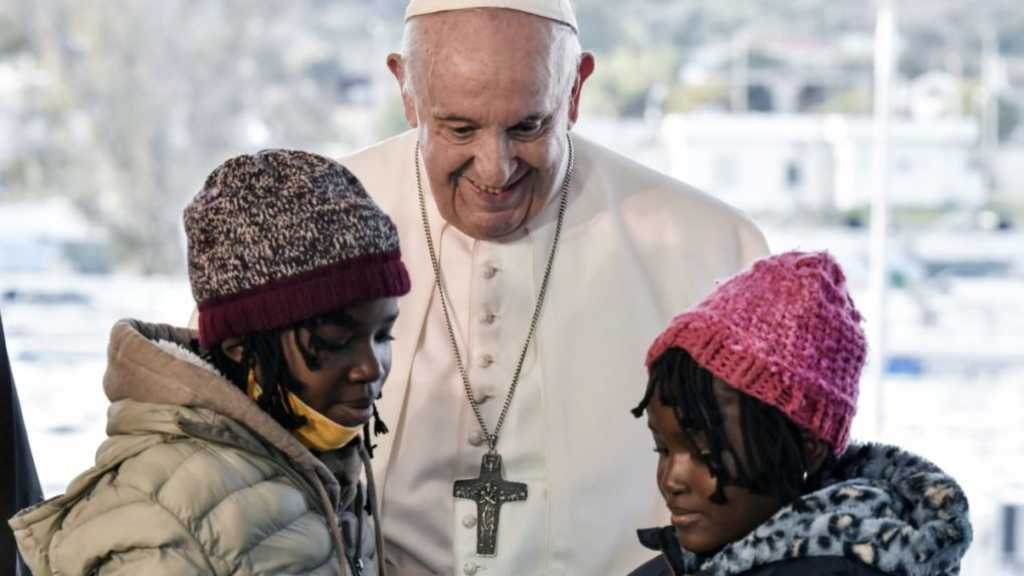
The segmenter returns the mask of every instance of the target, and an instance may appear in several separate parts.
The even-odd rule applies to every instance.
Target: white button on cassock
[[[476,515],[472,514],[466,514],[462,520],[462,524],[465,528],[470,529],[475,528],[477,521]]]
[[[494,278],[498,271],[496,267],[492,265],[486,265],[483,270],[483,277],[486,279],[490,279]]]
[[[470,435],[469,439],[469,443],[473,446],[481,446],[487,442],[486,435],[480,430],[476,430]]]
[[[468,576],[474,576],[479,570],[480,566],[474,562],[468,561],[463,565],[463,572]]]
[[[474,396],[477,401],[482,404],[495,397],[495,386],[487,384],[479,386],[474,392]]]
[[[486,325],[490,325],[494,323],[497,318],[497,314],[493,312],[485,312],[481,317],[481,322]]]

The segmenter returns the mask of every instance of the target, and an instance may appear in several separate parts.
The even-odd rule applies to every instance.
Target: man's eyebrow
[[[435,119],[442,122],[457,122],[462,123],[475,124],[474,120],[470,118],[456,114],[442,113],[434,114]],[[541,122],[546,121],[551,118],[551,114],[537,113],[532,113],[517,121],[515,125],[533,122]]]
[[[550,118],[552,116],[547,114],[541,113],[534,113],[527,116],[520,120],[517,124],[529,123],[530,122],[544,121]]]
[[[455,114],[438,113],[434,115],[434,118],[439,121],[446,122],[459,122],[472,124],[475,123],[472,119],[462,116]]]

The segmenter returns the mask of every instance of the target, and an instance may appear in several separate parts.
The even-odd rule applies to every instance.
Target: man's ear
[[[569,110],[569,126],[570,128],[577,122],[579,115],[580,98],[583,85],[595,70],[595,59],[593,54],[589,52],[584,52],[581,56],[571,94]]]
[[[802,448],[807,466],[807,472],[812,475],[818,472],[828,455],[830,450],[829,446],[823,441],[813,438],[805,434],[803,438]]]
[[[241,362],[244,350],[240,338],[228,338],[220,344],[221,350],[230,358],[237,363]]]
[[[408,124],[414,128],[418,126],[418,118],[416,112],[414,99],[410,84],[411,80],[411,75],[407,67],[407,63],[401,55],[397,53],[390,53],[387,58],[387,66],[398,84],[403,105],[403,112]]]

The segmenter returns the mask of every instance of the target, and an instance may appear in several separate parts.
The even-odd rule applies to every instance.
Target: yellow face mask
[[[288,391],[286,397],[293,414],[307,418],[303,427],[290,431],[303,445],[312,450],[323,452],[339,449],[347,444],[360,433],[360,427],[347,427],[333,421],[310,407],[292,392]],[[250,371],[247,394],[254,400],[258,400],[262,393],[262,389],[256,381],[254,372]]]

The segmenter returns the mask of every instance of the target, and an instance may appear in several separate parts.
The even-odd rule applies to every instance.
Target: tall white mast
[[[876,23],[874,53],[874,84],[872,170],[872,189],[870,209],[869,284],[869,299],[867,319],[869,352],[866,378],[861,389],[862,393],[859,407],[869,431],[877,440],[884,430],[884,379],[886,359],[886,292],[888,284],[887,241],[889,222],[888,179],[889,129],[891,109],[891,85],[895,63],[894,52],[896,21],[893,0],[878,0],[876,11]]]

